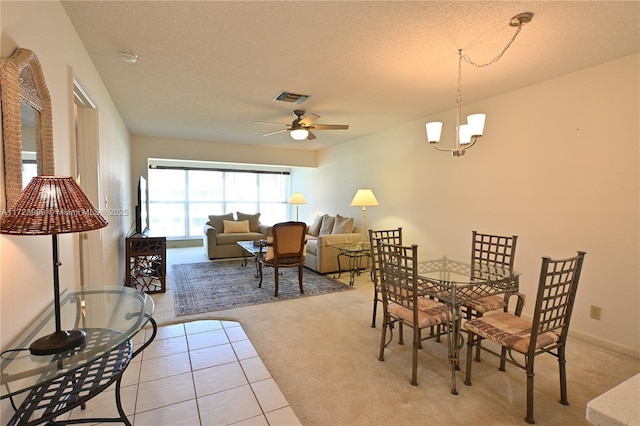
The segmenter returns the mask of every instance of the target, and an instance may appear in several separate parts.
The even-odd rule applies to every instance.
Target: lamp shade
[[[378,206],[379,204],[376,198],[371,189],[359,189],[355,195],[350,205],[353,206]]]
[[[463,124],[459,126],[459,138],[460,144],[469,144],[471,141],[471,130],[469,124]]]
[[[471,136],[482,136],[485,124],[486,114],[474,114],[467,116],[467,121],[469,128]]]
[[[289,201],[289,204],[307,204],[307,203],[302,193],[298,192],[294,192],[291,197]]]
[[[300,128],[302,129],[294,129],[290,131],[290,136],[295,140],[303,140],[307,138],[309,133],[308,130],[304,129]]]
[[[430,122],[426,124],[426,128],[427,138],[429,143],[438,143],[440,140],[443,122]]]
[[[107,226],[107,222],[95,208],[72,177],[42,176],[36,176],[28,184],[12,208],[3,214],[0,226],[0,233],[22,235],[46,235],[66,233],[83,232],[97,229]]]

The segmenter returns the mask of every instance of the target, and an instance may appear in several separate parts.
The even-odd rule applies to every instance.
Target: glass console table
[[[150,296],[138,290],[126,287],[106,287],[99,289],[65,293],[61,295],[61,315],[62,329],[78,329],[86,331],[86,341],[82,346],[60,354],[39,356],[30,354],[28,347],[32,341],[55,330],[53,306],[42,314],[16,339],[8,347],[3,349],[0,361],[0,399],[9,398],[15,412],[7,425],[33,425],[43,423],[53,424],[56,418],[78,406],[85,407],[86,402],[116,382],[115,399],[118,417],[80,420],[83,422],[120,422],[130,425],[121,405],[120,386],[122,376],[130,361],[150,344],[156,336],[157,326],[152,317],[154,304]],[[151,324],[153,332],[143,345],[134,351],[131,338],[147,325]]]

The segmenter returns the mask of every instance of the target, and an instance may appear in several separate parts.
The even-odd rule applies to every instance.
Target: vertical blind
[[[203,227],[209,216],[240,212],[250,214],[261,213],[260,222],[267,224],[271,224],[287,220],[287,197],[290,175],[286,172],[274,172],[235,170],[175,168],[168,167],[149,168],[148,177],[149,203],[149,226],[153,235],[161,235],[174,239],[188,239],[201,238],[203,231]]]

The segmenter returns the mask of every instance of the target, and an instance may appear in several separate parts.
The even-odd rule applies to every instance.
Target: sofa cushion
[[[237,242],[242,241],[253,241],[266,238],[264,234],[258,233],[217,233],[217,243],[218,247],[228,245],[236,245]],[[238,249],[240,253],[237,257],[242,256],[242,250],[238,245]]]
[[[223,220],[224,229],[224,233],[250,233],[249,221],[245,220],[233,221]]]
[[[354,219],[352,218],[343,217],[338,214],[335,219],[334,225],[332,229],[332,234],[339,234],[352,233],[354,226]]]
[[[251,214],[247,214],[239,212],[237,212],[237,220],[239,221],[248,220],[249,224],[250,232],[259,232],[259,230],[260,220],[259,222],[260,213]]]
[[[224,225],[223,221],[226,220],[233,221],[234,219],[233,217],[233,213],[228,213],[224,215],[209,215],[209,222],[213,228],[215,228],[219,233],[223,233],[224,231]]]
[[[311,254],[316,255],[317,253],[317,245],[318,241],[316,237],[311,236],[307,236],[306,240],[307,252]]]
[[[320,215],[316,215],[316,216],[313,222],[309,227],[308,234],[317,237],[319,234],[323,219],[324,216]]]
[[[320,235],[331,234],[335,221],[335,217],[327,215],[324,215],[323,218],[322,225],[319,232],[319,237]]]

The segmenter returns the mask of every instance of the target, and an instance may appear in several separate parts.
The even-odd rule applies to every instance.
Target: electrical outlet
[[[590,317],[594,319],[599,320],[601,319],[601,312],[602,308],[598,306],[592,305],[591,304],[590,311]]]

